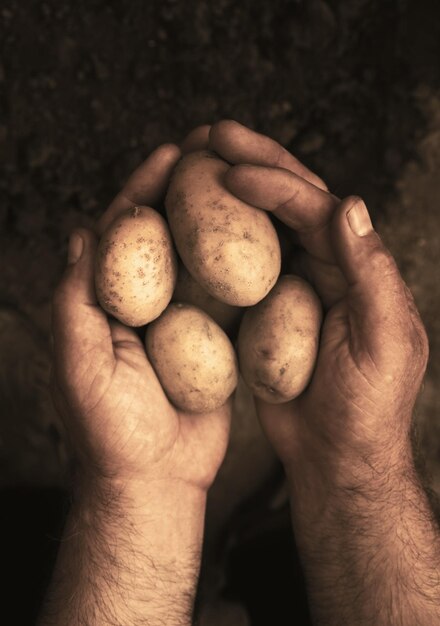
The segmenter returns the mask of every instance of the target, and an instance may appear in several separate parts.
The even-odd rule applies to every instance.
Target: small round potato
[[[147,353],[162,386],[172,403],[178,408],[187,412],[198,413],[211,411],[223,405],[236,388],[238,377],[237,359],[233,347],[223,330],[203,311],[192,305],[181,303],[171,303],[158,319],[148,325],[145,340]]]
[[[204,289],[217,299],[231,305],[246,307],[256,304],[270,291],[279,276],[281,265],[281,251],[276,231],[267,213],[240,200],[225,188],[222,177],[231,166],[212,151],[202,150],[186,154],[178,163],[172,176],[165,201],[168,221],[179,254],[189,272]]]
[[[310,285],[301,278],[293,275],[283,275],[268,295],[259,303],[246,311],[241,323],[238,338],[238,353],[241,373],[254,394],[269,403],[275,404],[287,402],[300,394],[307,385],[312,375],[318,350],[320,327],[322,320],[322,310],[320,300]]]
[[[135,206],[118,216],[105,231],[99,243],[96,259],[95,274],[95,285],[98,300],[103,309],[128,326],[138,327],[146,324],[158,317],[170,302],[177,278],[177,262],[170,233],[163,217],[150,207]]]
[[[183,264],[180,264],[176,285],[172,300],[176,302],[182,302],[194,305],[206,312],[229,336],[237,333],[239,322],[243,314],[243,308],[230,305],[216,299],[203,288],[190,274]]]

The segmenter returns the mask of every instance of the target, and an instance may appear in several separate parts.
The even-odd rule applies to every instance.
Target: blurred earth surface
[[[179,141],[195,126],[225,118],[235,119],[278,140],[325,179],[332,191],[341,197],[354,193],[364,196],[377,228],[392,251],[421,311],[432,346],[429,368],[416,411],[418,461],[424,467],[426,485],[440,495],[440,175],[440,12],[437,0],[272,0],[218,1],[67,0],[30,1],[4,0],[0,1],[0,303],[4,303],[0,316],[0,480],[2,495],[3,536],[24,546],[25,520],[35,529],[34,548],[10,550],[18,577],[10,579],[11,592],[20,582],[18,563],[37,559],[34,576],[52,551],[35,549],[56,527],[63,514],[64,474],[69,458],[66,437],[48,396],[51,293],[64,268],[67,237],[74,226],[93,224],[132,170],[159,144]],[[276,574],[292,548],[280,467],[260,432],[246,389],[237,394],[233,434],[227,458],[209,499],[204,565],[200,588],[201,624],[267,624],[308,623],[306,602],[293,612],[291,590]],[[30,614],[40,599],[29,575]],[[288,576],[301,588],[301,571],[296,565]]]

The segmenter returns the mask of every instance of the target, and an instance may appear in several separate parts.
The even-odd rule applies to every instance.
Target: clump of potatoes
[[[281,275],[281,250],[277,230],[266,212],[243,202],[231,194],[221,182],[230,165],[212,151],[200,150],[184,155],[176,165],[165,198],[166,218],[150,207],[135,206],[118,216],[101,236],[96,257],[95,285],[98,300],[103,309],[124,324],[135,327],[146,326],[145,346],[148,357],[170,401],[180,410],[193,413],[212,411],[223,405],[235,390],[239,371],[255,396],[270,403],[286,402],[298,396],[306,387],[312,375],[317,355],[322,314],[320,301],[310,285],[295,275]]]

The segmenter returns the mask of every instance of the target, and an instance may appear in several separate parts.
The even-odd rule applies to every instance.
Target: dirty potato
[[[237,359],[233,347],[223,330],[203,311],[192,305],[181,303],[171,303],[158,319],[148,325],[145,340],[147,353],[162,386],[172,403],[178,408],[187,412],[198,413],[211,411],[223,405],[236,388],[238,377]]]
[[[266,213],[239,200],[225,188],[222,178],[230,166],[213,152],[203,149],[185,155],[177,165],[173,174],[165,201],[168,220],[178,252],[191,275],[215,298],[231,305],[240,306],[251,306],[260,301],[274,285],[280,273],[281,261],[280,245],[275,229]]]
[[[313,371],[317,355],[322,314],[320,300],[310,285],[299,277],[292,275],[283,275],[269,294],[257,305],[247,310],[242,319],[238,336],[238,353],[241,373],[255,396],[274,404],[286,402],[298,396],[308,384]]]
[[[125,324],[134,327],[142,326],[158,317],[170,302],[177,278],[177,262],[169,230],[163,217],[152,208],[143,206],[136,206],[119,215],[109,226],[100,240],[97,252],[95,271],[95,285],[98,300],[103,309]]]

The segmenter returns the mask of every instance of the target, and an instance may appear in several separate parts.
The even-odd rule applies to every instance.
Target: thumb
[[[96,358],[97,352],[108,363],[113,354],[110,330],[106,315],[97,303],[94,285],[94,262],[97,244],[95,235],[87,229],[76,229],[70,236],[68,251],[68,263],[63,277],[54,294],[52,305],[52,326],[54,358],[57,377],[75,383],[75,377],[79,369],[89,371],[89,375],[93,376],[93,367],[98,368],[102,363]]]
[[[349,197],[341,202],[332,219],[331,230],[332,242],[337,261],[348,283],[347,301],[350,330],[350,344],[354,356],[366,351],[378,367],[396,359],[407,337],[410,318],[405,285],[393,258],[374,229],[367,208],[361,198]]]

